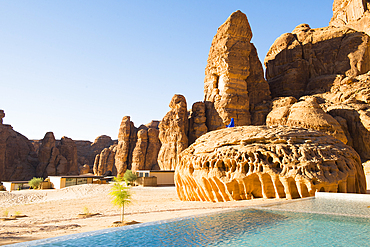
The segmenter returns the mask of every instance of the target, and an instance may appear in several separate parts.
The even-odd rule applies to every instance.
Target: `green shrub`
[[[130,170],[126,170],[125,175],[124,173],[124,178],[125,182],[129,185],[133,183],[137,178],[137,177],[136,173],[134,173]]]
[[[37,178],[35,177],[31,179],[28,184],[29,184],[30,187],[34,189],[37,189],[41,187],[41,183],[42,183],[44,179],[42,178]]]

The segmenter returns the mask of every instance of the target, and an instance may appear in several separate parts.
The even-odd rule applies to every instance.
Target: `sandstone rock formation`
[[[135,127],[133,122],[131,122],[129,116],[125,116],[122,120],[120,127],[118,139],[118,143],[116,147],[110,146],[109,157],[113,157],[113,169],[99,165],[102,158],[105,154],[101,153],[99,157],[96,158],[94,168],[94,174],[103,174],[102,171],[110,171],[114,175],[118,174],[123,175],[126,170],[130,169],[134,171],[139,170],[147,170],[158,169],[158,165],[157,158],[161,144],[159,140],[159,121],[153,121],[146,125],[142,125],[138,128]]]
[[[112,140],[109,136],[103,135],[96,138],[94,142],[78,140],[72,140],[76,144],[77,152],[77,162],[79,174],[84,174],[89,173],[93,171],[95,156],[101,152],[104,148],[108,148],[113,145],[117,144],[117,141]],[[48,175],[55,174],[55,167],[53,168],[55,160],[56,157],[50,157],[51,149],[61,145],[61,140],[56,140],[52,132],[50,132],[41,140],[33,140],[31,141],[36,151],[36,153],[40,153],[41,157],[41,161],[38,167],[37,174],[45,174],[40,176],[47,176],[48,172],[45,171],[47,165],[52,172]],[[58,155],[60,150],[56,153],[55,149],[51,155]],[[43,145],[43,150],[40,152],[41,145]],[[65,162],[63,160],[59,161],[60,162]],[[65,175],[63,174],[57,174],[60,175]]]
[[[0,124],[3,124],[3,119],[5,116],[4,110],[0,110]]]
[[[61,141],[56,141],[53,132],[47,132],[44,137],[42,141],[38,151],[39,163],[36,169],[36,174],[37,176],[46,178],[47,176],[64,175],[79,175],[79,167],[77,161],[77,148],[75,142],[71,139],[67,137],[62,137]]]
[[[63,156],[59,156],[58,160],[57,157],[60,153],[58,149],[56,147],[56,141],[53,132],[47,132],[41,142],[41,144],[38,149],[39,165],[37,166],[36,173],[38,177],[46,177],[49,175],[57,175],[56,168],[58,165],[66,166],[67,161],[66,160]]]
[[[185,97],[181,95],[175,94],[172,99],[169,105],[171,109],[165,116],[162,120],[159,125],[159,139],[162,144],[158,156],[158,163],[161,170],[174,170],[178,162],[178,157],[179,153],[188,147],[188,126],[187,105]]]
[[[197,138],[206,133],[207,133],[208,129],[206,125],[206,117],[205,112],[206,110],[204,102],[197,102],[193,104],[192,109],[189,115],[189,133],[188,137],[189,141],[189,145],[193,143]]]
[[[36,167],[38,163],[37,155],[32,144],[26,137],[15,131],[13,129],[10,125],[3,124],[3,119],[5,115],[3,110],[0,110],[0,181],[23,180],[28,180],[35,176],[36,172]]]
[[[197,139],[195,143],[181,153],[175,175],[175,182],[178,195],[181,200],[202,201],[225,201],[258,198],[296,198],[313,196],[316,191],[366,193],[366,185],[364,173],[359,155],[353,149],[334,138],[320,132],[297,128],[286,127],[244,126],[219,130],[210,132]]]
[[[336,27],[346,26],[355,30],[364,32],[370,35],[370,2],[367,0],[334,0],[333,7],[333,16],[329,24]]]
[[[116,144],[116,141],[113,141],[110,136],[102,135],[97,137],[94,141],[95,142],[85,141],[75,141],[77,147],[78,163],[81,168],[85,164],[89,165],[89,166],[92,171],[93,167],[95,158],[96,155],[101,153],[103,149],[108,148],[112,145]]]
[[[234,118],[236,125],[248,125],[252,122],[251,117],[250,110],[263,101],[270,99],[269,88],[263,76],[262,66],[258,58],[256,49],[250,41],[252,37],[251,29],[246,15],[239,11],[236,11],[220,26],[212,42],[205,72],[204,89],[204,101],[206,105],[207,123],[208,130],[213,130],[225,127],[229,123],[231,118]]]
[[[274,100],[273,105],[274,105],[272,111],[268,115],[266,121],[266,125],[271,126],[282,125],[294,127],[300,127],[315,130],[331,135],[341,141],[345,144],[347,144],[347,138],[341,126],[336,119],[335,119],[330,115],[324,112],[318,103],[316,97],[306,97],[305,100],[298,102],[292,96],[287,98],[278,98]]]
[[[145,128],[143,128],[137,131],[137,139],[135,147],[132,154],[132,160],[131,169],[132,171],[143,170],[145,169],[145,160],[148,144],[148,130]]]
[[[324,92],[329,91],[337,75],[356,76],[365,73],[370,70],[370,37],[362,32],[358,32],[347,27],[328,27],[316,29],[311,29],[307,24],[303,24],[296,27],[292,33],[287,33],[280,36],[271,47],[265,59],[266,71],[266,77],[269,84],[272,97],[291,96],[298,98],[304,95],[320,92]]]
[[[370,160],[370,89],[370,71],[366,74],[355,77],[350,77],[338,76],[329,92],[322,94],[318,94],[317,97],[321,97],[324,101],[321,105],[323,109],[337,120],[341,125],[346,134],[348,140],[348,145],[352,146],[360,155],[363,161]]]
[[[310,95],[316,98],[318,103],[325,113],[330,115],[335,119],[325,123],[320,120],[325,126],[332,125],[332,127],[326,127],[325,133],[340,133],[339,139],[344,140],[343,132],[347,140],[347,144],[353,147],[360,155],[363,161],[370,160],[370,148],[369,144],[370,139],[368,114],[370,93],[369,92],[370,48],[369,2],[361,0],[335,0],[333,6],[333,16],[329,27],[312,29],[306,24],[298,25],[292,33],[284,34],[277,39],[271,47],[265,59],[266,74],[270,87],[272,97],[293,96],[297,98]],[[311,117],[297,115],[295,123],[286,121],[291,115],[292,105],[307,103],[292,103],[278,108],[273,106],[274,110],[270,113],[267,121],[268,125],[283,124],[298,126],[305,126],[300,118],[307,120]],[[314,112],[316,106],[309,111]],[[342,132],[338,127],[339,122]]]
[[[117,174],[119,175],[123,175],[126,170],[128,165],[128,161],[130,150],[131,150],[130,145],[131,124],[129,116],[124,116],[122,120],[119,131],[118,138],[118,143],[116,151],[115,160],[115,164],[117,168]]]
[[[90,173],[90,166],[86,164],[82,166],[79,166],[79,174],[82,175]]]
[[[78,175],[79,172],[77,160],[77,148],[75,142],[70,138],[66,137],[62,137],[59,145],[57,146],[60,151],[60,154],[66,158],[67,162],[68,162],[66,167],[58,167],[57,169],[57,173],[63,175],[65,174],[70,175]]]
[[[161,168],[159,168],[157,160],[159,152],[161,147],[161,143],[159,139],[159,131],[158,124],[159,126],[159,121],[156,122],[158,123],[156,126],[150,125],[150,128],[148,128],[148,146],[146,151],[145,162],[144,170],[158,170]]]
[[[117,144],[113,145],[108,148],[104,148],[101,152],[100,154],[96,155],[93,169],[94,175],[102,176],[107,175],[117,175],[117,169],[115,165],[115,160],[116,150]]]

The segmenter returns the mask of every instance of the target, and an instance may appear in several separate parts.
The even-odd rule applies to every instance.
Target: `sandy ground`
[[[8,244],[90,231],[112,227],[113,221],[120,221],[120,209],[114,206],[111,202],[111,197],[109,194],[111,185],[107,185],[90,184],[70,187],[58,190],[28,190],[9,192],[0,192],[0,218],[5,210],[9,211],[9,215],[22,214],[29,216],[9,221],[0,221],[0,245]],[[148,222],[175,218],[220,211],[232,208],[239,208],[260,204],[273,203],[284,199],[262,199],[243,201],[224,202],[220,203],[180,201],[177,196],[175,187],[131,187],[132,203],[125,207],[125,220],[128,221]],[[78,218],[78,214],[85,212],[83,207],[87,207],[90,213],[100,213],[100,215],[84,219]]]

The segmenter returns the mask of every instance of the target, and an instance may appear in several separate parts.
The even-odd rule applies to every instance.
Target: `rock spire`
[[[207,126],[209,130],[213,130],[222,128],[229,123],[231,118],[234,118],[236,125],[247,125],[251,124],[251,116],[250,112],[256,104],[270,98],[269,88],[263,76],[262,66],[258,58],[256,49],[251,42],[252,34],[251,27],[245,14],[240,11],[236,11],[219,27],[217,33],[213,39],[205,71],[204,90],[204,100],[206,105],[207,121]]]

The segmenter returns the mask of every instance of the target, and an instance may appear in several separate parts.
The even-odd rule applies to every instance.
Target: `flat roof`
[[[47,177],[52,177],[67,178],[104,178],[104,176],[87,175],[86,175],[67,175],[63,176],[49,176]]]
[[[0,181],[3,183],[27,183],[30,181]]]
[[[175,172],[175,170],[138,170],[135,172]]]

